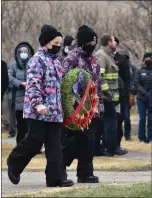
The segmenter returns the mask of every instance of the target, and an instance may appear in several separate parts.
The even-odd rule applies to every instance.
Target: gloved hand
[[[135,104],[135,95],[130,94],[132,95],[129,96],[129,102],[130,106],[136,105]]]

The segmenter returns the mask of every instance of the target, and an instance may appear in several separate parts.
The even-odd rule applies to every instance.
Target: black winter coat
[[[5,61],[1,60],[1,103],[3,101],[3,97],[8,87],[9,83],[8,74],[7,65]]]
[[[137,91],[137,97],[144,100],[148,98],[150,93],[151,91],[152,93],[152,68],[148,68],[149,67],[145,68],[141,68],[136,72],[135,79],[135,84]]]
[[[130,75],[131,73],[130,78],[130,87],[129,91],[131,94],[136,95],[137,93],[136,86],[135,85],[135,81],[134,83],[135,79],[135,75],[138,69],[138,68],[133,65],[130,65]]]
[[[127,101],[128,101],[129,97],[130,83],[131,76],[130,75],[130,64],[129,55],[127,53],[126,54],[124,50],[122,50],[118,52],[115,55],[115,60],[117,67],[118,65],[119,70],[118,75],[119,73],[119,77],[122,79],[124,86],[124,96]]]

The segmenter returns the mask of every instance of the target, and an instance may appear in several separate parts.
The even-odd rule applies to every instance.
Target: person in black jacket
[[[119,69],[119,73],[118,71],[119,77],[119,82],[118,80],[119,86],[119,96],[120,94],[119,101],[119,105],[115,108],[117,108],[117,140],[118,148],[119,146],[124,153],[125,154],[127,154],[129,152],[125,149],[121,148],[121,142],[123,135],[123,129],[122,125],[125,117],[125,105],[129,100],[129,92],[130,74],[129,58],[129,54],[128,51],[124,49],[121,49],[117,46],[119,46],[119,41],[115,36],[115,40],[117,48],[115,54],[115,61]]]
[[[136,90],[134,82],[135,74],[137,70],[137,67],[131,64],[130,65],[130,75],[129,90],[129,100],[127,100],[125,105],[124,124],[124,134],[126,141],[130,141],[131,139],[131,125],[130,114],[131,108],[135,103]]]
[[[150,52],[144,54],[142,67],[136,72],[135,79],[135,85],[137,89],[137,103],[139,115],[139,126],[138,135],[139,141],[143,143],[146,142],[151,142],[152,144],[152,52]],[[148,117],[147,133],[147,137],[146,134],[146,129],[145,131],[146,125],[146,117]]]
[[[9,83],[8,75],[7,66],[6,62],[3,60],[1,60],[1,104],[3,102],[3,98],[6,91],[8,87]]]
[[[121,78],[124,84],[124,98],[122,102],[121,103],[122,112],[124,124],[124,136],[126,140],[131,140],[131,127],[130,114],[131,106],[135,104],[135,100],[136,90],[134,84],[134,79],[135,73],[137,69],[135,66],[133,66],[130,60],[130,58],[128,50],[119,48],[119,42],[118,38],[115,37],[115,40],[117,44],[117,49],[115,55],[115,60],[117,65],[119,69],[119,75]]]

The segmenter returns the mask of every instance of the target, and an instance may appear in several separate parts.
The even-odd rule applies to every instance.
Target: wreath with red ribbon
[[[85,71],[86,70],[80,69],[72,69],[66,74],[61,87],[62,97],[62,103],[64,114],[64,120],[63,125],[68,128],[72,130],[80,130],[84,131],[84,129],[89,128],[89,124],[90,124],[92,119],[97,111],[97,98],[98,100],[96,86],[92,80],[90,74]]]

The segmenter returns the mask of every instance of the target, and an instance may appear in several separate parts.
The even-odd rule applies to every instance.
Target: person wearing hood
[[[24,169],[28,164],[33,157],[39,152],[44,142],[45,147],[46,165],[45,173],[46,175],[46,187],[68,187],[74,185],[73,180],[67,180],[67,175],[64,168],[62,152],[61,147],[61,124],[63,121],[63,111],[61,101],[61,85],[64,71],[58,58],[58,54],[60,50],[62,41],[62,34],[56,30],[53,26],[48,25],[44,25],[41,30],[39,38],[39,42],[41,46],[28,63],[27,70],[27,75],[25,96],[24,103],[24,117],[28,122],[28,133],[26,137],[13,149],[9,156],[7,160],[8,168],[8,174],[9,178],[13,184],[18,184],[20,181],[20,176]]]
[[[12,87],[12,109],[15,110],[17,123],[17,135],[16,140],[17,144],[23,139],[24,139],[26,133],[27,133],[26,121],[27,120],[23,119],[23,108],[25,92],[26,82],[26,70],[27,64],[30,58],[33,56],[34,52],[33,48],[32,47],[29,43],[25,42],[20,42],[22,43],[18,44],[15,50],[15,61],[8,66],[9,85]]]
[[[152,52],[148,52],[144,54],[142,66],[139,70],[137,70],[135,77],[135,84],[137,91],[137,104],[139,115],[139,123],[138,136],[139,140],[141,143],[148,142],[152,143]],[[148,121],[147,126],[147,136],[146,133],[146,117]]]
[[[67,134],[67,146],[66,143],[63,149],[63,154],[65,166],[70,166],[70,165],[75,158],[79,159],[78,160],[77,173],[78,180],[76,181],[79,183],[98,183],[99,181],[98,177],[94,176],[93,171],[93,165],[94,145],[94,141],[96,129],[96,119],[93,119],[89,129],[84,131],[84,133],[77,132],[71,131]],[[72,69],[77,68],[81,68],[91,74],[92,80],[96,83],[97,87],[97,90],[99,98],[99,111],[102,115],[103,110],[102,95],[101,89],[101,85],[100,66],[98,61],[94,55],[93,56],[93,52],[96,46],[97,42],[97,35],[94,31],[94,30],[89,27],[85,25],[82,25],[79,29],[77,35],[77,45],[74,49],[69,52],[67,56],[64,60],[63,63],[63,67],[65,71],[66,72],[67,72]],[[72,143],[71,145],[70,140],[68,144],[68,139],[71,135],[73,139]]]
[[[71,36],[66,36],[64,39],[63,45],[62,56],[59,57],[59,60],[62,62],[64,59],[68,54],[68,53],[71,49],[72,43],[73,45],[74,38]]]

